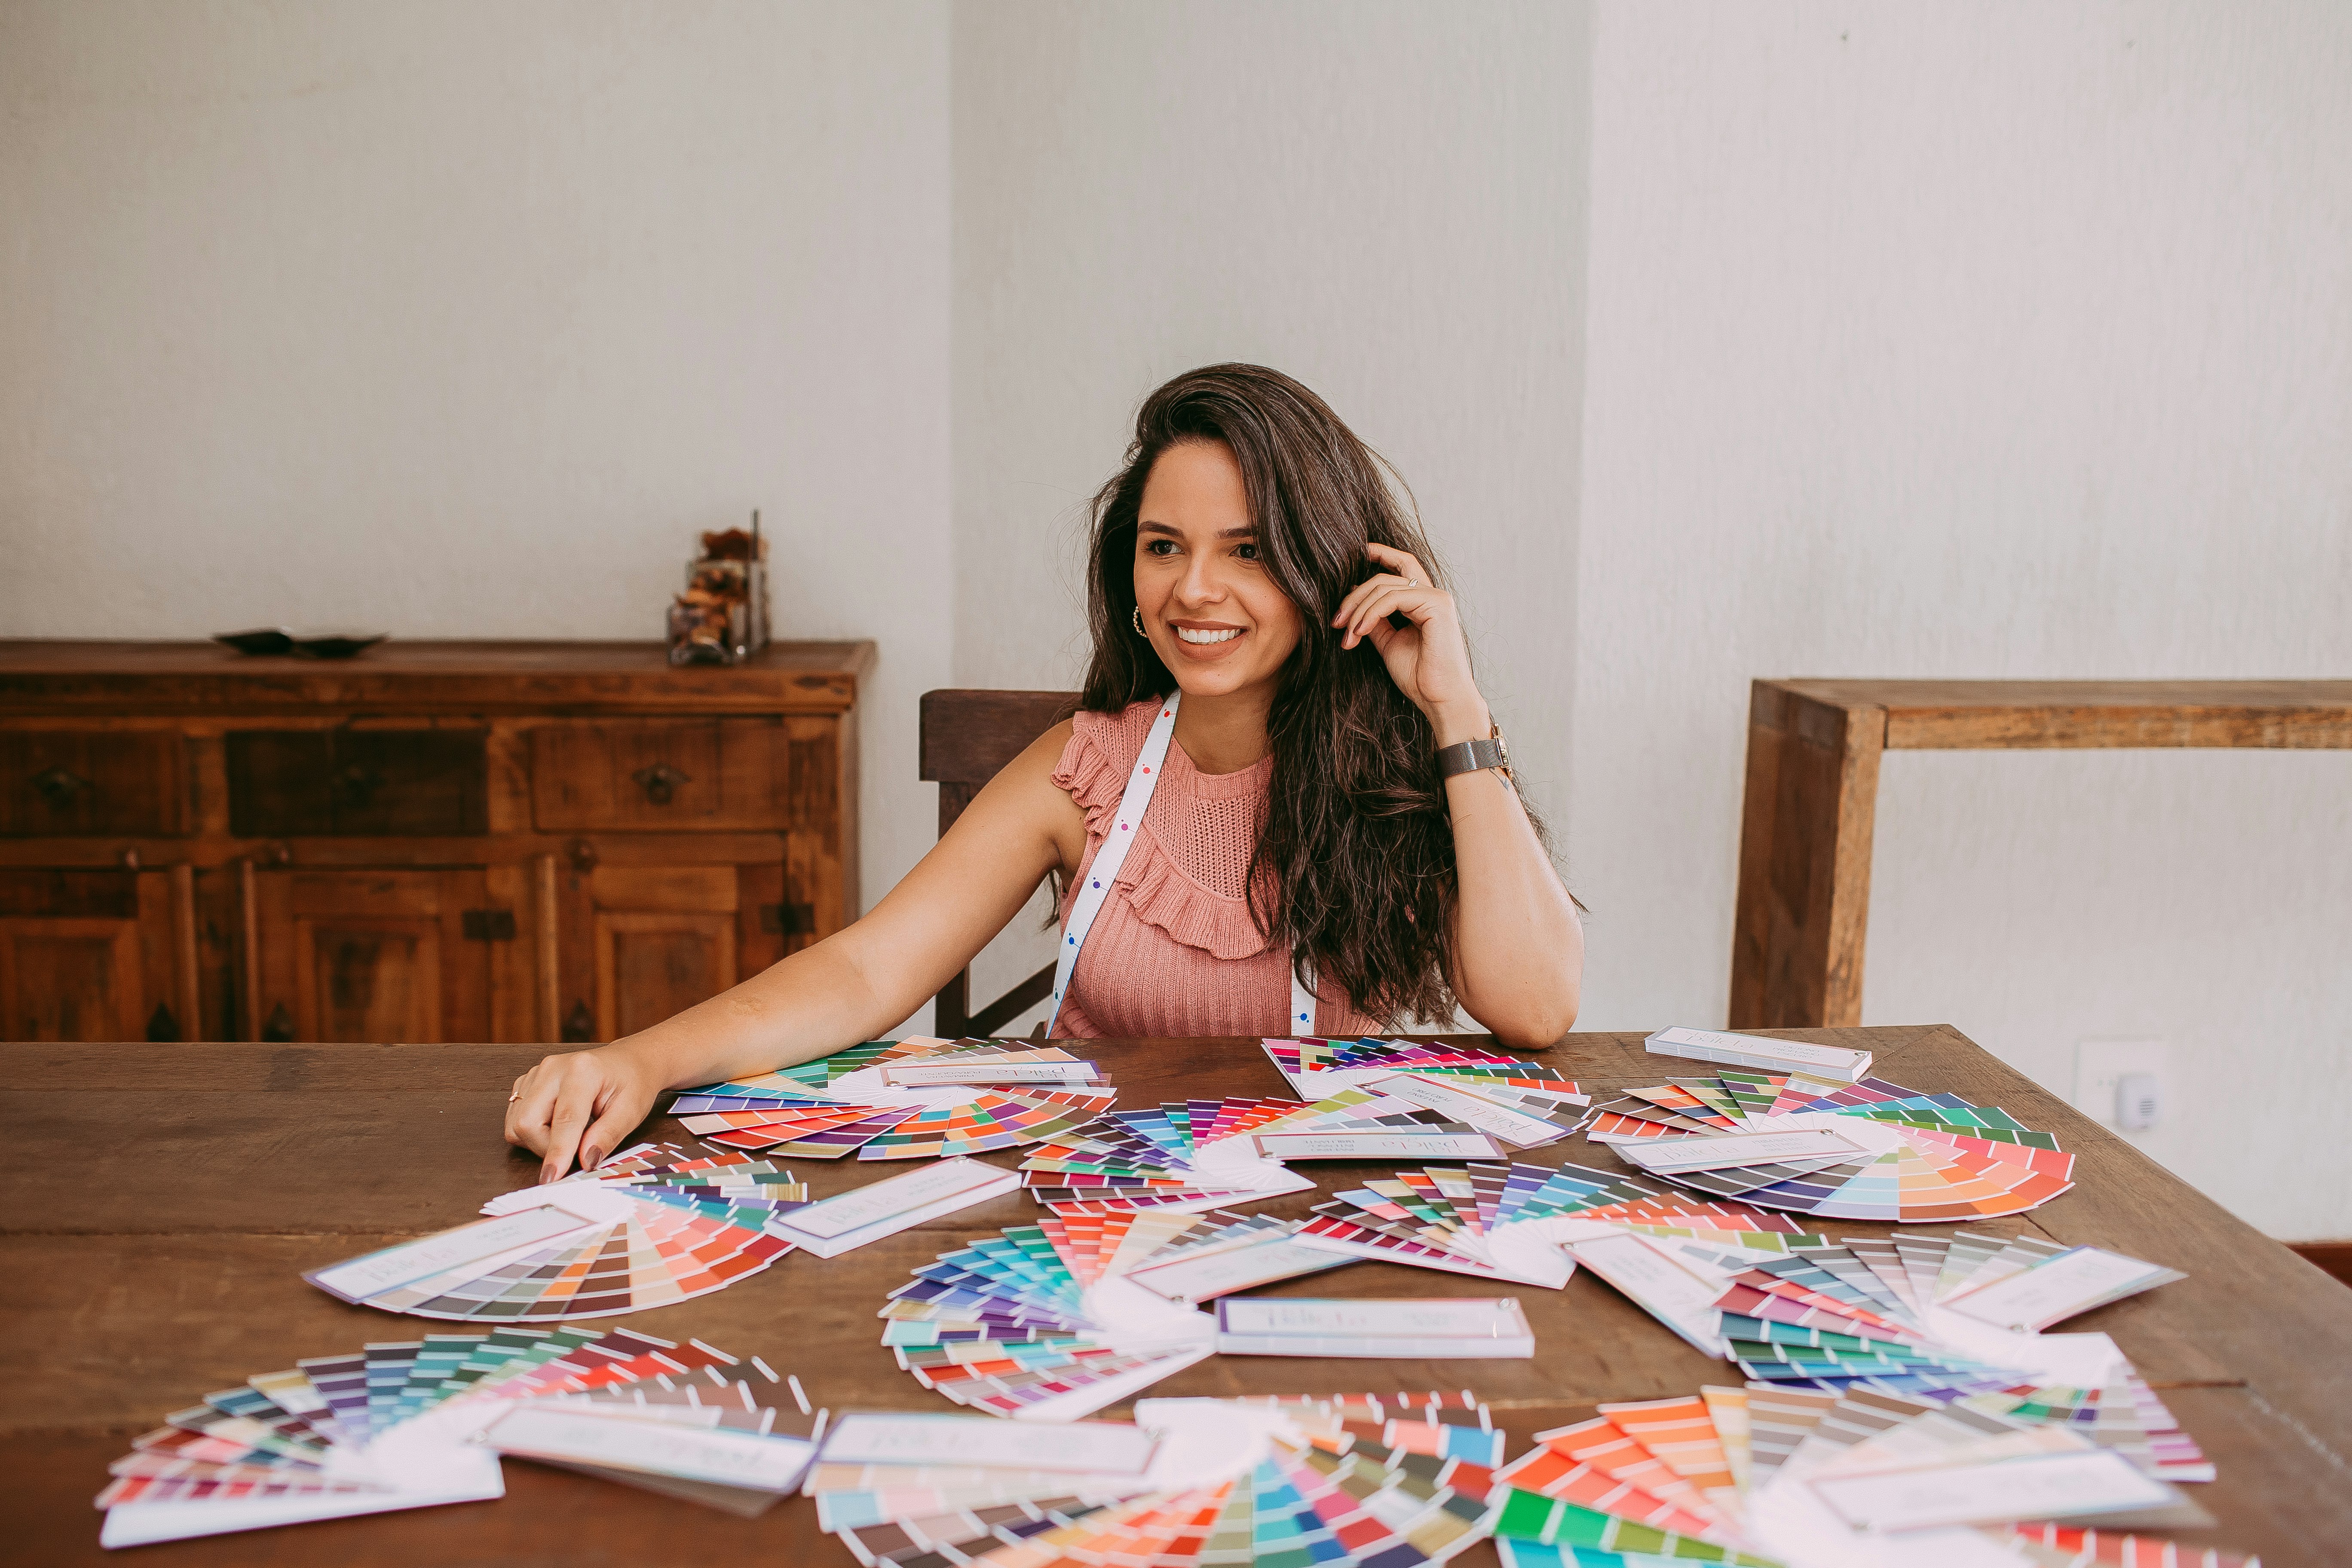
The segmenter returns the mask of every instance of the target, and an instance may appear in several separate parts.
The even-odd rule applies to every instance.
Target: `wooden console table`
[[[670,667],[661,643],[394,641],[347,661],[245,657],[213,643],[0,641],[0,1040],[587,1041],[630,1033],[710,995],[855,918],[856,894],[856,697],[875,654],[872,642],[780,643],[736,668]]]
[[[2352,749],[2352,680],[2101,682],[1787,679],[1753,682],[1728,1016],[1730,1028],[1858,1026],[1879,756],[1884,750],[2168,748]]]

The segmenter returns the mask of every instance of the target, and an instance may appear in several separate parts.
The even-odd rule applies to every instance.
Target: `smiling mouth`
[[[1192,645],[1207,645],[1222,643],[1239,637],[1242,633],[1238,627],[1213,631],[1197,629],[1180,626],[1173,628],[1181,640]]]

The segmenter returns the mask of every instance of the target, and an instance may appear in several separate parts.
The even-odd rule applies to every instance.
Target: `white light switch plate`
[[[2117,1085],[2126,1074],[2140,1072],[2153,1073],[2161,1083],[2168,1078],[2169,1045],[2164,1038],[2089,1038],[2078,1042],[2074,1104],[2078,1110],[2108,1127],[2116,1126]]]

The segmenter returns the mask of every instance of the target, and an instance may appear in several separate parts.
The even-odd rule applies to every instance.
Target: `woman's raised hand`
[[[1343,631],[1342,647],[1351,648],[1360,641],[1370,640],[1399,689],[1433,721],[1440,746],[1488,736],[1491,721],[1476,688],[1453,595],[1429,585],[1423,566],[1411,553],[1378,543],[1367,543],[1367,553],[1385,571],[1355,587],[1344,599],[1331,625]],[[1390,623],[1390,616],[1402,614],[1409,624],[1402,628]]]
[[[593,1169],[645,1118],[662,1086],[653,1083],[643,1068],[608,1048],[546,1056],[539,1065],[515,1080],[503,1130],[508,1142],[542,1154],[541,1183],[556,1181],[570,1171],[576,1153],[581,1169]]]

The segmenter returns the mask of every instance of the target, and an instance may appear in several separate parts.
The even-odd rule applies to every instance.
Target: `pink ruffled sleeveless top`
[[[1053,1035],[1057,1038],[1192,1036],[1287,1036],[1290,984],[1287,944],[1271,945],[1253,923],[1246,902],[1247,870],[1267,801],[1272,758],[1229,775],[1202,774],[1180,744],[1171,744],[1143,822],[1082,948]],[[1117,714],[1080,712],[1053,778],[1085,811],[1087,842],[1078,876],[1066,887],[1060,913],[1063,926],[1105,840],[1159,704],[1146,700]],[[1347,1037],[1380,1033],[1381,1025],[1351,1010],[1342,991],[1318,986],[1316,1035]]]

